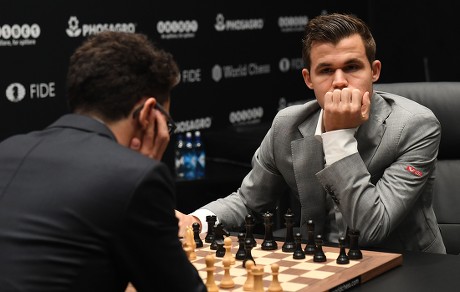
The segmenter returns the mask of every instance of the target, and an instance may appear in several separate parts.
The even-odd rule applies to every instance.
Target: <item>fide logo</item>
[[[16,103],[24,99],[24,98],[26,94],[26,90],[24,86],[22,84],[18,83],[13,83],[9,85],[6,90],[6,96],[9,101]]]

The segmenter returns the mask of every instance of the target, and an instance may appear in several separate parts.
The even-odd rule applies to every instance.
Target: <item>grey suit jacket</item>
[[[271,127],[253,157],[253,168],[245,178],[237,191],[226,197],[210,203],[203,207],[215,213],[225,226],[234,227],[241,225],[246,214],[250,212],[262,213],[275,207],[280,196],[286,193],[286,189],[297,195],[301,206],[301,223],[305,223],[307,219],[314,219],[317,233],[322,233],[326,227],[326,196],[330,196],[342,214],[343,219],[347,226],[360,231],[360,245],[382,247],[400,250],[415,250],[440,253],[445,253],[445,249],[432,206],[432,191],[436,161],[441,132],[440,124],[432,112],[425,107],[401,96],[377,91],[372,95],[371,115],[368,121],[359,127],[356,136],[358,143],[358,153],[348,156],[325,168],[322,144],[314,136],[320,110],[319,104],[314,100],[301,105],[292,106],[282,110],[276,116]]]

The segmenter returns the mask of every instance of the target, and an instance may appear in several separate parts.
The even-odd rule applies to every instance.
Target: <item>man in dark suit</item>
[[[173,182],[169,170],[160,160],[170,139],[167,128],[173,124],[168,114],[171,90],[180,80],[179,68],[170,54],[154,46],[144,35],[118,32],[104,32],[87,39],[72,55],[67,78],[67,90],[71,114],[65,115],[44,130],[11,137],[0,144],[0,291],[124,291],[130,282],[139,291],[206,291],[206,287],[186,255],[178,238],[178,223],[174,213],[175,201]]]

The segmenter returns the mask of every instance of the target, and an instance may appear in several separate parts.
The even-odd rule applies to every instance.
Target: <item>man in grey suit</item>
[[[176,205],[173,181],[169,169],[160,160],[170,139],[168,125],[174,125],[168,114],[171,90],[179,81],[180,72],[172,55],[154,46],[145,35],[119,32],[102,32],[87,39],[71,57],[67,80],[69,102],[72,113],[64,115],[46,129],[8,138],[0,144],[0,288],[1,292],[24,291],[77,291],[124,292],[129,282],[139,291],[207,291],[195,267],[188,260],[178,237],[178,223],[174,211]]]
[[[294,194],[300,202],[301,216],[300,222],[303,226],[311,218],[315,224],[315,231],[329,242],[337,242],[340,236],[345,236],[347,229],[360,230],[360,246],[382,247],[397,250],[413,250],[440,253],[446,253],[432,205],[432,191],[435,166],[441,132],[439,122],[430,110],[403,97],[387,93],[373,91],[373,83],[378,80],[381,70],[381,62],[375,59],[376,45],[369,29],[363,21],[351,15],[339,14],[320,15],[308,22],[303,40],[303,56],[305,67],[302,71],[305,84],[315,92],[316,100],[281,110],[276,116],[271,127],[253,157],[251,170],[238,190],[225,198],[209,203],[191,214],[186,215],[177,210],[181,230],[193,222],[203,223],[207,215],[217,215],[218,221],[229,228],[241,226],[247,213],[257,215],[275,208],[280,196],[288,191]],[[207,230],[206,224],[202,224],[202,233]]]

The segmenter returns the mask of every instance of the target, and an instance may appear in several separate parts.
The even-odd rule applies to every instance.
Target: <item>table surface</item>
[[[372,292],[387,291],[395,292],[402,291],[458,291],[460,286],[460,255],[449,255],[415,252],[403,252],[403,264],[359,286],[353,288],[352,291],[374,291]]]

